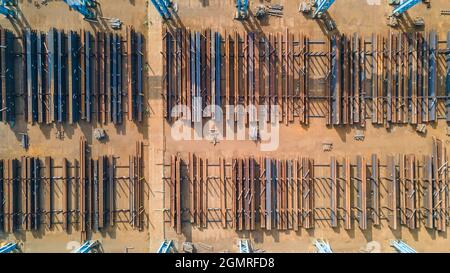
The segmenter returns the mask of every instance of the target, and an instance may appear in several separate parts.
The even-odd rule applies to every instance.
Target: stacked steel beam
[[[366,230],[371,226],[380,226],[384,220],[393,231],[403,227],[413,230],[420,228],[419,222],[424,221],[426,228],[444,232],[448,224],[447,218],[449,201],[447,191],[448,183],[446,149],[442,141],[434,139],[432,155],[424,156],[422,161],[416,154],[388,156],[386,162],[381,162],[379,155],[373,154],[368,160],[363,156],[358,156],[352,161],[348,156],[341,160],[333,156],[329,164],[315,164],[311,158],[287,159],[280,160],[266,157],[233,158],[228,160],[220,157],[218,165],[191,153],[186,161],[181,155],[173,156],[170,165],[171,174],[167,180],[170,187],[170,209],[168,214],[172,227],[181,235],[184,223],[188,222],[201,228],[207,228],[209,223],[218,222],[224,229],[230,228],[240,231],[269,230],[286,230],[313,229],[318,221],[327,221],[332,228],[342,227],[347,230],[355,228]],[[218,193],[217,199],[221,206],[213,209],[208,203],[210,193]],[[322,177],[315,175],[315,168],[329,168],[329,176]],[[330,205],[318,207],[317,202]],[[381,194],[382,190],[386,188],[386,195]],[[315,187],[322,188],[316,193]],[[216,167],[218,171],[210,170]],[[381,206],[385,201],[387,206]]]
[[[220,106],[225,112],[225,106],[231,105],[235,110],[226,118],[238,121],[238,106],[254,106],[265,105],[267,110],[264,114],[270,122],[270,105],[280,105],[280,121],[288,124],[297,120],[303,124],[308,124],[309,102],[308,90],[310,74],[310,58],[323,56],[327,53],[310,52],[311,40],[302,34],[291,33],[287,29],[285,33],[266,37],[253,33],[227,33],[223,34],[209,30],[201,31],[192,31],[185,29],[176,29],[172,31],[168,29],[164,32],[163,41],[164,73],[164,97],[166,105],[165,115],[169,121],[173,118],[192,117],[192,122],[197,122],[204,117],[215,117],[215,106]],[[247,124],[258,120],[258,109],[247,113],[244,118]],[[188,108],[180,114],[180,105]]]
[[[128,113],[128,120],[142,122],[144,108],[143,103],[144,91],[143,58],[144,42],[142,34],[136,32],[129,26],[125,40],[121,35],[104,32],[90,33],[89,31],[69,32],[53,29],[46,33],[25,29],[22,38],[23,50],[21,66],[23,81],[21,85],[24,104],[23,114],[26,121],[31,124],[36,123],[40,124],[65,123],[73,124],[83,120],[87,122],[122,124],[124,113]],[[2,68],[4,73],[4,78],[9,80],[2,80],[2,119],[6,122],[13,122],[15,118],[14,97],[14,84],[19,78],[14,69],[14,35],[8,31],[2,30],[0,34]]]
[[[143,170],[143,142],[136,143],[136,154],[131,156],[129,177],[117,177],[116,172],[117,164],[114,156],[101,156],[93,161],[87,154],[86,140],[82,138],[80,142],[80,158],[71,163],[65,158],[56,163],[54,159],[50,157],[41,158],[31,157],[23,157],[19,160],[14,159],[0,160],[0,232],[11,233],[18,231],[36,231],[44,229],[53,229],[60,224],[58,219],[62,219],[62,229],[68,232],[74,227],[81,230],[86,236],[88,232],[104,230],[115,225],[115,216],[118,212],[116,205],[116,184],[118,180],[124,180],[130,190],[129,201],[130,201],[129,220],[132,227],[140,230],[144,229]],[[61,189],[62,207],[57,208],[56,195]],[[55,169],[60,169],[59,175],[55,175]]]

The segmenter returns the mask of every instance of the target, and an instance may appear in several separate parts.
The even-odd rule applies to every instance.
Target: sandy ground
[[[213,251],[238,251],[236,244],[239,237],[251,238],[255,246],[270,252],[313,252],[312,239],[325,237],[331,244],[335,252],[357,252],[370,241],[379,241],[383,252],[392,252],[388,242],[395,237],[402,238],[419,251],[450,251],[448,235],[427,232],[424,228],[414,232],[404,229],[392,232],[384,220],[380,228],[371,228],[364,232],[357,229],[347,232],[341,228],[331,229],[326,221],[317,221],[314,231],[286,232],[269,232],[237,233],[231,229],[223,230],[218,224],[210,223],[207,230],[199,230],[186,224],[182,236],[177,236],[165,221],[163,210],[168,207],[166,187],[162,179],[167,170],[162,163],[171,155],[178,152],[185,156],[190,151],[217,161],[220,156],[230,158],[234,156],[260,155],[258,144],[249,141],[237,142],[222,142],[215,146],[209,142],[175,142],[170,136],[170,127],[163,117],[163,102],[161,98],[162,66],[162,28],[164,24],[153,7],[146,7],[146,0],[118,0],[112,1],[100,0],[102,16],[119,18],[127,25],[132,25],[146,36],[147,45],[146,56],[148,65],[145,93],[149,115],[141,126],[129,122],[119,128],[106,126],[110,141],[104,144],[95,141],[91,134],[97,125],[85,124],[75,126],[63,125],[66,137],[63,141],[56,139],[57,126],[31,126],[19,121],[14,128],[0,124],[0,154],[2,158],[19,157],[25,155],[77,158],[79,153],[78,141],[80,136],[85,135],[94,155],[111,154],[120,155],[120,163],[125,164],[129,154],[134,153],[134,141],[145,140],[146,197],[146,229],[142,232],[133,231],[126,222],[110,232],[95,234],[93,238],[101,240],[105,252],[125,252],[128,247],[130,252],[154,252],[164,238],[173,239],[179,249],[185,240],[213,246]],[[317,162],[328,164],[330,154],[322,151],[322,142],[333,142],[332,154],[338,157],[377,154],[382,158],[389,154],[407,153],[430,154],[433,135],[447,141],[445,121],[429,128],[426,136],[420,135],[410,126],[395,127],[390,130],[369,125],[365,132],[365,142],[358,142],[353,139],[356,130],[348,128],[326,128],[324,119],[311,119],[311,125],[305,128],[298,125],[282,126],[280,148],[269,156],[284,158],[303,156],[313,157]],[[322,38],[327,34],[317,22],[306,18],[298,12],[298,1],[280,0],[271,3],[284,5],[285,13],[284,18],[271,18],[263,22],[252,20],[244,24],[233,19],[235,8],[232,0],[178,0],[179,11],[174,24],[194,29],[212,28],[219,31],[232,30],[249,30],[267,32],[284,31],[286,27],[303,32],[313,37]],[[69,30],[87,29],[92,31],[106,28],[105,23],[93,24],[82,20],[80,15],[73,11],[60,1],[49,1],[47,6],[35,7],[32,1],[20,1],[20,22],[12,24],[5,19],[0,20],[1,26],[17,31],[26,27],[46,31],[51,27]],[[383,2],[379,5],[370,5],[364,0],[346,0],[334,5],[328,13],[336,23],[340,33],[360,33],[366,35],[389,32],[385,19],[392,8]],[[23,240],[26,252],[68,252],[74,244],[70,241],[79,241],[80,233],[66,234],[58,227],[54,230],[36,234],[15,234],[8,237],[0,234],[0,239]],[[433,29],[445,34],[450,28],[450,21],[439,15],[442,9],[447,9],[447,0],[433,0],[431,10],[421,4],[410,11],[410,17],[420,16],[426,19],[426,30]],[[20,133],[25,131],[30,135],[31,147],[27,153],[20,147]],[[124,195],[119,204],[126,206],[128,200]],[[263,1],[251,1],[252,6]],[[214,207],[215,199],[207,206]],[[198,251],[209,251],[200,247]]]

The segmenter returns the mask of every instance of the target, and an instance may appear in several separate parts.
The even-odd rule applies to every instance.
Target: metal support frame
[[[239,252],[242,253],[251,253],[251,250],[249,241],[245,239],[241,240],[239,240],[238,244],[239,248]]]
[[[98,251],[100,248],[100,242],[96,240],[94,241],[86,241],[80,248],[75,251],[75,253],[93,253],[94,251]]]

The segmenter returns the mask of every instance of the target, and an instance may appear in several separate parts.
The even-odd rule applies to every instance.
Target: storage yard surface
[[[372,102],[368,103],[366,125],[327,125],[327,99],[310,100],[308,124],[298,122],[280,123],[279,146],[275,151],[261,152],[261,143],[250,140],[236,141],[176,141],[171,134],[173,122],[165,117],[167,99],[165,61],[167,31],[171,33],[178,28],[186,28],[193,32],[209,29],[234,37],[235,33],[256,32],[260,37],[278,33],[285,34],[287,29],[296,35],[301,33],[312,40],[325,42],[314,47],[314,52],[329,53],[328,42],[332,34],[361,35],[369,42],[373,33],[388,37],[389,32],[412,31],[411,22],[402,23],[399,29],[389,28],[386,18],[393,9],[383,1],[378,5],[368,5],[371,1],[353,0],[337,1],[327,12],[338,28],[329,34],[324,25],[315,20],[308,18],[298,11],[299,1],[250,1],[251,12],[259,3],[284,5],[284,15],[280,18],[272,16],[260,22],[251,14],[247,21],[234,20],[235,0],[177,0],[178,12],[165,24],[149,0],[99,0],[101,17],[118,18],[125,24],[120,31],[113,31],[105,18],[96,23],[88,22],[61,1],[50,1],[45,5],[35,5],[36,1],[20,1],[19,17],[15,22],[0,18],[1,27],[12,31],[16,37],[22,38],[22,32],[25,28],[46,32],[51,28],[67,31],[113,32],[121,34],[126,44],[126,26],[133,26],[135,32],[143,34],[143,106],[142,121],[128,119],[126,106],[122,124],[97,122],[98,112],[93,112],[93,121],[89,123],[83,120],[75,124],[31,124],[23,117],[24,103],[19,86],[16,91],[16,118],[15,125],[0,123],[0,158],[4,160],[26,157],[39,158],[44,162],[45,156],[53,159],[53,177],[63,176],[62,164],[64,157],[73,164],[80,159],[80,137],[86,138],[88,155],[93,159],[105,156],[115,156],[117,178],[129,176],[130,156],[140,155],[136,150],[136,142],[142,143],[141,195],[140,226],[136,227],[130,223],[134,220],[128,211],[131,200],[128,179],[118,179],[115,188],[116,225],[83,234],[75,215],[69,229],[65,227],[64,181],[55,179],[52,206],[56,212],[53,227],[46,224],[39,230],[18,230],[13,233],[0,232],[0,241],[22,241],[25,252],[70,252],[74,244],[84,239],[99,240],[105,252],[155,252],[165,238],[173,241],[177,250],[182,251],[184,241],[192,242],[199,252],[238,252],[237,242],[241,238],[249,239],[254,249],[262,249],[267,252],[314,252],[313,240],[324,239],[330,243],[334,252],[360,252],[371,241],[380,243],[382,252],[394,252],[389,240],[402,239],[419,252],[450,252],[449,229],[427,228],[424,203],[423,155],[432,155],[438,139],[444,147],[448,142],[448,128],[445,100],[439,99],[436,109],[438,121],[425,123],[426,133],[417,132],[418,124],[372,124]],[[296,160],[304,157],[313,160],[315,181],[313,198],[314,216],[313,227],[300,226],[297,231],[289,220],[286,229],[274,225],[271,230],[260,228],[261,216],[256,216],[256,227],[252,230],[236,230],[232,202],[248,196],[232,194],[234,160],[252,157],[260,167],[261,158]],[[369,220],[363,229],[355,218],[350,229],[344,227],[345,206],[345,157],[351,160],[353,177],[351,191],[352,214],[356,217],[358,213],[356,193],[358,156],[364,157],[367,163],[367,177],[372,174],[372,154],[377,154],[379,162],[378,190],[380,222],[374,225],[370,208],[367,213]],[[397,228],[392,228],[391,207],[387,156],[394,156],[400,173],[402,156],[415,154],[415,176],[414,205],[403,204],[417,210],[415,226],[411,227],[399,216]],[[447,33],[450,29],[450,17],[441,15],[441,10],[450,9],[448,0],[431,0],[430,9],[421,3],[408,12],[409,18],[422,17],[426,21],[422,33],[434,31],[438,34],[439,48],[448,50]],[[196,217],[191,215],[193,189],[190,183],[190,159],[193,154],[211,164],[203,167],[208,177],[203,193],[205,197],[203,207],[207,221],[204,226],[190,222]],[[310,59],[309,94],[326,98],[328,85],[328,56]],[[173,158],[182,159],[181,186],[182,229],[177,232],[177,220],[172,214],[174,203]],[[337,204],[338,223],[333,228],[331,221],[330,197],[334,183],[330,180],[330,162],[333,156],[338,161]],[[446,64],[445,53],[437,57],[436,96],[446,96]],[[93,131],[98,128],[104,128],[108,137],[101,142],[96,139]],[[78,210],[78,190],[68,191],[73,197],[69,202],[74,210]],[[21,147],[22,133],[28,133],[30,145],[27,151]],[[448,194],[442,199],[445,204],[444,213],[447,219],[450,200]],[[299,197],[289,190],[289,208]],[[226,88],[227,83],[224,71],[221,75],[222,91]],[[258,201],[263,192],[258,185],[255,194]],[[361,132],[365,135],[363,140],[355,140],[355,135]],[[21,47],[15,47],[20,53],[15,61],[20,64]],[[324,151],[324,145],[332,144],[331,151]],[[223,175],[220,165],[223,158],[225,166]],[[442,181],[448,186],[448,178],[446,174]],[[259,179],[265,175],[258,167]],[[23,80],[16,78],[16,86]],[[373,199],[368,197],[369,208]],[[58,137],[58,132],[63,132],[63,137]]]

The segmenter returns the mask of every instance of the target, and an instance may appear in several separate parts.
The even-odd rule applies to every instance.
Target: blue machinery
[[[331,247],[329,243],[323,240],[317,240],[313,243],[316,248],[318,253],[333,253],[331,249]]]
[[[164,240],[160,246],[157,251],[157,253],[170,253],[173,248],[173,241],[171,240]]]
[[[403,2],[394,9],[391,15],[397,17],[401,16],[401,15],[414,6],[419,3],[423,1],[421,0],[404,0]]]
[[[16,11],[9,8],[6,6],[12,6],[14,5],[14,1],[8,0],[0,0],[0,13],[6,17],[9,18],[15,18],[16,16]]]
[[[244,239],[245,240],[239,240],[238,244],[239,248],[239,253],[251,253],[251,251],[249,241]]]
[[[164,20],[168,20],[171,19],[171,14],[169,10],[170,7],[172,7],[172,4],[170,0],[151,0],[152,3],[160,15]]]
[[[313,18],[321,18],[321,17],[331,6],[335,1],[336,0],[317,0],[314,5],[316,8],[313,14]]]
[[[1,247],[0,248],[0,254],[3,254],[16,252],[20,251],[19,245],[16,243],[9,243]]]
[[[83,15],[85,19],[93,20],[97,19],[95,13],[91,10],[96,7],[96,2],[93,0],[64,0],[65,3],[78,12]]]
[[[99,242],[95,240],[96,241],[86,241],[80,248],[75,251],[75,253],[94,253],[99,252],[100,248],[100,244]]]
[[[402,253],[416,253],[418,252],[404,242],[400,240],[394,240],[390,242],[391,246],[397,250],[397,252]]]
[[[249,12],[249,1],[247,0],[236,0],[236,4],[237,10],[235,18],[236,19],[240,20],[248,18]]]

